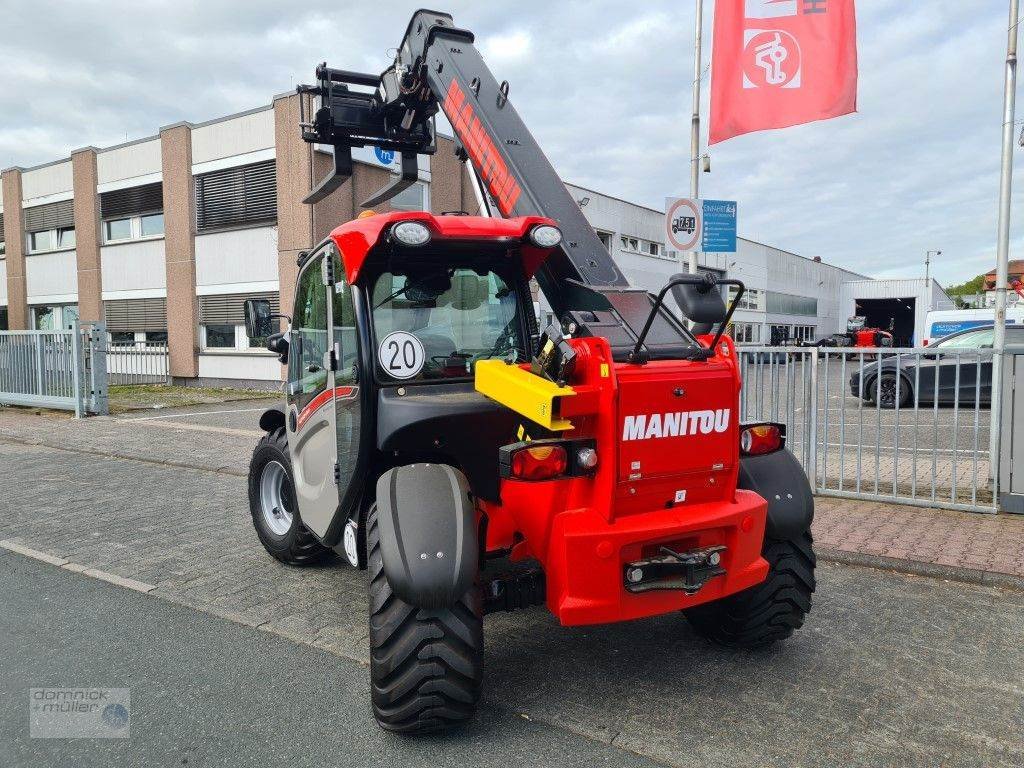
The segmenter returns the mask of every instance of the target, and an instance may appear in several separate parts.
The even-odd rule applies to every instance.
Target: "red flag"
[[[784,127],[836,117],[856,111],[857,79],[856,24],[853,0],[717,0],[715,13],[709,145],[753,131]]]

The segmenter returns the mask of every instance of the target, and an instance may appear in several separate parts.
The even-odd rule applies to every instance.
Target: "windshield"
[[[376,281],[372,295],[374,332],[376,336],[378,367],[387,377],[402,380],[448,379],[470,377],[476,360],[494,357],[505,357],[515,360],[527,359],[519,309],[515,292],[500,275],[489,271],[481,273],[469,268],[434,267],[411,274],[384,272]]]
[[[955,336],[948,337],[937,342],[934,346],[940,346],[944,348],[955,349],[975,349],[993,346],[994,336],[994,330],[991,328],[981,330],[974,331]]]

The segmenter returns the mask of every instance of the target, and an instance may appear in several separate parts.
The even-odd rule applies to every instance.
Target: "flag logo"
[[[794,36],[784,30],[768,30],[746,29],[745,34],[743,89],[750,89],[762,87],[799,88],[801,84],[801,53],[799,44]]]

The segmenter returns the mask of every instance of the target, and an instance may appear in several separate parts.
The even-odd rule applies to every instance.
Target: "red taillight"
[[[759,424],[745,427],[741,429],[740,440],[740,451],[745,455],[762,455],[778,450],[784,446],[784,435],[781,427],[776,424]]]
[[[517,479],[534,481],[551,479],[565,473],[568,467],[568,456],[564,447],[558,446],[545,445],[534,447],[528,447],[517,451],[512,455],[510,468],[512,477]]]

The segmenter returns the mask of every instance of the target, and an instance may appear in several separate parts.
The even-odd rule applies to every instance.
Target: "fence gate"
[[[743,384],[740,419],[778,421],[787,425],[787,441],[806,471],[815,494],[972,511],[995,512],[997,501],[992,490],[989,456],[991,430],[992,350],[972,348],[890,349],[743,347],[739,349]]]
[[[51,331],[0,331],[0,404],[35,406],[75,411],[76,416],[108,413],[106,355],[106,330],[102,323],[76,323],[73,330]]]

